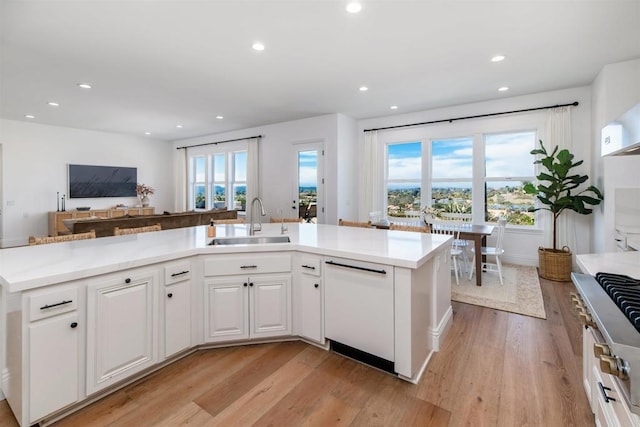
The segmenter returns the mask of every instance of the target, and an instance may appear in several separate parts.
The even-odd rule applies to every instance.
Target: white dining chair
[[[460,242],[459,235],[460,231],[455,229],[454,227],[443,224],[436,224],[431,226],[431,233],[436,234],[444,234],[453,236],[452,245],[450,250],[452,262],[452,267],[454,271],[456,282],[459,286],[459,277],[462,273],[460,262],[459,263],[460,259],[463,255],[463,251],[459,246],[458,248],[457,242]]]
[[[503,273],[502,264],[500,257],[504,254],[503,243],[507,220],[501,217],[498,221],[497,226],[494,230],[496,237],[496,245],[492,247],[482,247],[480,256],[490,256],[495,258],[495,263],[487,262],[482,262],[482,271],[497,271],[498,273],[501,285],[504,285],[503,280]],[[472,249],[474,256],[471,266],[475,265],[475,257],[479,255],[475,253],[474,247]],[[472,268],[468,279],[472,280],[475,269]]]

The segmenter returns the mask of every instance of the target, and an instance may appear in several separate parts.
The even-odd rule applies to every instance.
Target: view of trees
[[[517,185],[486,187],[485,220],[489,222],[497,222],[498,218],[505,217],[510,224],[525,225],[534,225],[534,213],[528,211],[534,207],[534,200],[532,196],[525,193],[522,186],[526,183],[512,183]],[[432,196],[431,207],[439,211],[457,213],[472,213],[471,188],[432,188]],[[406,211],[416,211],[421,209],[421,188],[411,188],[407,189],[388,189],[388,203],[387,216],[403,217]]]

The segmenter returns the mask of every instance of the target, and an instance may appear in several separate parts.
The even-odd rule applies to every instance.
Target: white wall
[[[601,146],[601,129],[640,101],[640,58],[635,60],[606,65],[601,71],[592,84],[592,155],[595,160],[592,165],[592,174],[600,188],[604,189],[605,199],[602,209],[598,209],[593,216],[593,227],[594,231],[592,251],[598,253],[615,251],[615,243],[613,239],[615,225],[614,221],[615,193],[616,188],[640,187],[640,155],[602,158],[600,154]]]
[[[275,216],[278,208],[283,209],[284,213],[291,211],[291,202],[296,169],[296,164],[292,155],[293,144],[323,142],[325,151],[325,159],[324,163],[325,173],[325,222],[329,224],[337,224],[338,196],[337,167],[338,115],[332,114],[312,118],[256,127],[194,138],[180,140],[172,142],[174,147],[187,146],[211,142],[262,135],[259,152],[261,197],[268,215]],[[174,150],[174,156],[179,156],[178,150]]]
[[[156,191],[151,198],[151,204],[159,212],[170,209],[174,198],[172,182],[171,143],[148,138],[128,136],[119,134],[53,126],[9,120],[0,120],[0,143],[2,147],[2,231],[2,247],[26,244],[30,235],[48,235],[47,212],[56,210],[56,193],[67,194],[67,163],[80,164],[137,167],[138,181],[152,186]],[[95,209],[114,207],[118,203],[132,206],[140,203],[137,198],[101,198],[97,199],[69,199],[66,204],[67,211],[80,206],[89,206]]]
[[[575,88],[523,96],[506,98],[489,101],[430,110],[414,113],[400,114],[358,121],[358,146],[360,151],[364,143],[364,129],[368,129],[483,114],[568,103],[578,101],[580,106],[572,108],[572,129],[573,153],[585,162],[580,169],[581,173],[589,173],[591,158],[591,92],[590,87]],[[537,265],[537,248],[543,245],[543,234],[540,230],[507,229],[505,243],[506,261],[526,265]],[[477,119],[433,125],[408,128],[401,130],[381,131],[378,139],[385,139],[384,132],[390,132],[401,138],[408,135],[411,141],[427,134],[439,137],[463,136],[481,120],[485,126],[491,126],[491,118],[487,119]],[[574,253],[586,253],[590,251],[591,243],[591,223],[588,217],[576,216],[576,231],[578,238],[578,248],[571,248]],[[538,121],[544,122],[544,111],[540,113],[527,113],[536,115]],[[517,127],[518,115],[511,115],[513,126]],[[359,212],[360,218],[367,213]]]
[[[337,155],[337,181],[338,185],[337,198],[337,218],[356,220],[358,211],[357,181],[358,183],[358,147],[357,143],[358,131],[357,122],[353,119],[340,113],[338,116],[338,135],[336,155]]]

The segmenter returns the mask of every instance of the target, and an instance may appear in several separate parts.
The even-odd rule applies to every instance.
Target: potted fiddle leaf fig
[[[540,247],[538,251],[539,259],[539,273],[541,277],[556,281],[569,281],[572,267],[571,249],[565,246],[559,249],[557,243],[557,221],[559,217],[566,209],[585,215],[593,213],[590,206],[595,206],[603,202],[603,194],[598,188],[592,185],[580,190],[581,186],[588,180],[588,175],[577,174],[573,169],[581,165],[583,160],[574,162],[574,155],[566,149],[559,150],[557,145],[550,154],[540,139],[540,148],[532,150],[530,154],[542,156],[533,163],[539,164],[545,169],[537,175],[537,185],[530,183],[525,184],[524,191],[529,194],[535,195],[542,206],[532,210],[546,210],[552,213],[553,219],[553,248],[547,248]]]

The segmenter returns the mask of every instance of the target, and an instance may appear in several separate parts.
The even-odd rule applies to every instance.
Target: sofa
[[[212,219],[214,221],[222,219],[233,219],[237,218],[237,211],[233,210],[213,210],[209,211],[194,211],[178,213],[168,213],[152,215],[131,216],[127,216],[115,218],[79,220],[73,223],[72,233],[81,233],[95,230],[96,237],[100,237],[113,236],[115,227],[122,229],[160,224],[163,230],[209,224]]]

